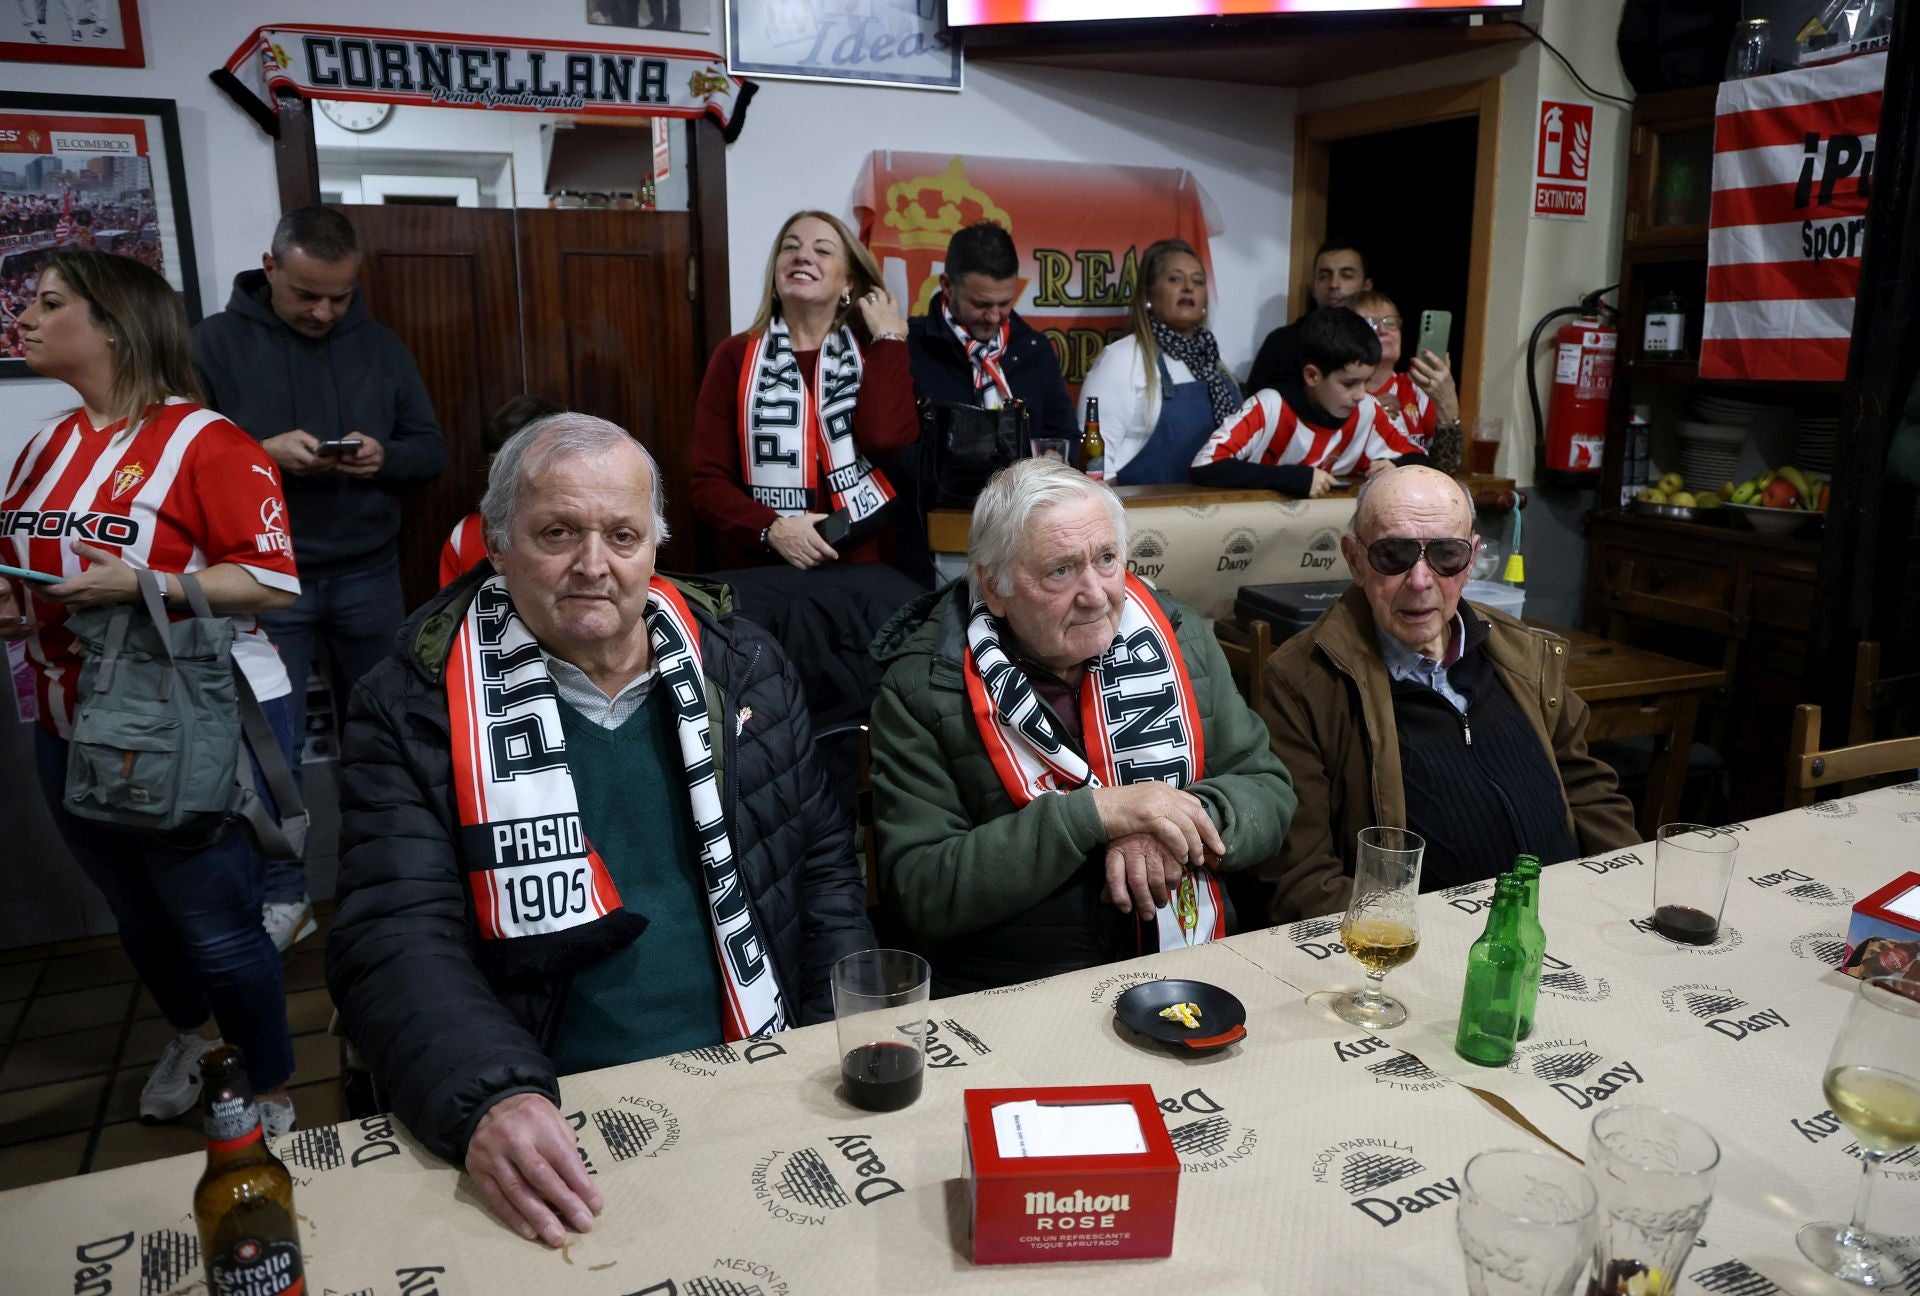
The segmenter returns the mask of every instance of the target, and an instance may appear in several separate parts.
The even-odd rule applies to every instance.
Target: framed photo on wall
[[[959,91],[963,88],[963,63],[959,37],[944,27],[942,0],[726,0],[726,49],[728,70],[736,75]]]
[[[133,67],[146,66],[137,0],[13,0],[0,6],[0,60]]]
[[[713,10],[720,0],[584,0],[588,24],[645,30],[706,34],[713,32]]]
[[[201,309],[176,111],[174,101],[80,96],[0,93],[0,379],[31,376],[24,360],[18,316],[31,303],[41,267],[58,252],[78,247],[132,257],[158,270],[181,295],[190,321],[199,321]]]

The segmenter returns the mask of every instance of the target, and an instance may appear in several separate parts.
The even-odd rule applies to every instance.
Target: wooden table
[[[1588,742],[1652,735],[1656,740],[1646,794],[1639,812],[1639,827],[1651,840],[1660,824],[1676,821],[1701,698],[1726,683],[1726,672],[1662,655],[1573,629],[1534,623],[1569,640],[1568,684],[1589,707]]]

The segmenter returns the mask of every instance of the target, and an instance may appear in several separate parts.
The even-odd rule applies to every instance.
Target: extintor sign
[[[1589,174],[1592,156],[1595,105],[1587,101],[1541,100],[1538,106],[1532,216],[1543,219],[1586,220],[1588,212]]]

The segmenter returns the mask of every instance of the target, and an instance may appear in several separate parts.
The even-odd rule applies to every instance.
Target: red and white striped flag
[[[1699,374],[1705,378],[1843,380],[1846,368],[1887,55],[1875,54],[1807,68],[1723,83],[1717,98],[1706,302]]]
[[[74,225],[72,217],[72,193],[70,185],[63,185],[64,193],[62,215],[54,230],[56,243],[65,244],[73,238]]]

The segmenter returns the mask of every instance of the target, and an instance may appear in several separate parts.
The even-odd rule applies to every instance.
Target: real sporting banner
[[[231,93],[234,81],[270,112],[274,88],[291,88],[307,98],[517,111],[548,111],[593,116],[715,116],[732,140],[752,86],[727,72],[721,55],[705,51],[581,42],[557,43],[514,38],[316,25],[281,25],[259,28],[244,41],[215,76]]]
[[[1844,380],[1887,58],[1877,54],[1777,74],[1726,82],[1719,89],[1713,160],[1707,286],[1700,373],[1705,378]]]
[[[1156,240],[1179,237],[1193,244],[1212,279],[1208,236],[1222,227],[1194,177],[1184,169],[1050,162],[918,152],[874,151],[855,185],[854,206],[861,237],[880,263],[887,285],[910,315],[924,314],[938,290],[948,240],[963,226],[989,219],[1007,228],[1019,252],[1021,289],[1015,305],[1022,317],[1052,342],[1068,384],[1075,391],[1107,340],[1124,334],[1140,256]]]

